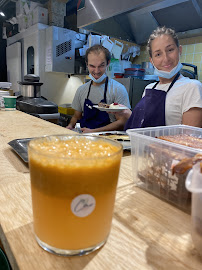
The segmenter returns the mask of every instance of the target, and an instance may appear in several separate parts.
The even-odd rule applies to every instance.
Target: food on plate
[[[157,138],[164,140],[179,144],[187,146],[194,148],[202,149],[202,138],[200,138],[193,136],[185,134],[181,134],[177,135],[172,135],[164,136],[160,136]]]
[[[120,134],[106,133],[102,133],[104,134],[99,134],[99,136],[106,138],[112,139],[118,141],[130,141],[130,139],[128,135],[124,134]]]
[[[120,104],[116,103],[114,103],[110,104],[110,107],[108,108],[112,109],[116,109],[121,107]]]
[[[107,108],[109,108],[110,105],[106,104],[107,103],[100,102],[99,104],[98,102],[98,107]]]
[[[115,109],[123,107],[123,105],[118,104],[120,103],[115,103],[115,102],[111,104],[108,104],[100,102],[99,104],[98,102],[98,107],[104,108]]]

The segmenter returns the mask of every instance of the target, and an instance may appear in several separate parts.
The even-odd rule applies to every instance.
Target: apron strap
[[[179,71],[171,83],[167,91],[167,93],[168,93],[170,89],[171,89],[174,84],[178,79],[180,75],[180,73]],[[155,82],[157,83],[151,88],[154,89],[156,87],[159,82]]]
[[[104,98],[104,102],[107,103],[106,100],[106,96],[108,83],[108,77],[106,77],[105,85]]]
[[[177,73],[177,74],[170,85],[167,91],[167,93],[168,93],[170,89],[171,89],[174,84],[178,79],[180,75],[180,72]]]
[[[106,103],[106,97],[108,82],[108,77],[106,77],[105,84],[104,98],[104,102]],[[87,95],[87,99],[88,99],[90,92],[91,86],[93,82],[92,79],[89,86],[88,94]]]

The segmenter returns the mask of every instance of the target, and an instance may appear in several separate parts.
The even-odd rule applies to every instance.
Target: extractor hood
[[[164,26],[173,28],[178,34],[179,38],[183,38],[188,37],[202,35],[202,0],[158,0],[154,1],[144,0],[85,0],[85,6],[77,11],[77,27],[86,29],[92,32],[136,43],[140,45],[145,44],[151,32],[159,26]]]

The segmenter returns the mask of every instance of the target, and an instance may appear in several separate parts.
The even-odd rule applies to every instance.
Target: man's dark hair
[[[88,56],[90,53],[99,54],[102,52],[104,53],[106,58],[107,64],[108,66],[108,64],[111,59],[111,55],[108,49],[104,47],[101,45],[94,45],[87,49],[85,56],[85,60],[87,65],[88,63]]]

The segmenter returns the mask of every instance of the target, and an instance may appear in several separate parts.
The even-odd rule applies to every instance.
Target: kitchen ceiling
[[[86,29],[96,33],[103,34],[113,37],[137,43],[141,45],[145,44],[151,32],[159,26],[165,26],[174,28],[180,38],[199,35],[202,35],[202,0],[152,0],[154,1],[146,0],[101,0],[86,0],[84,8],[78,11],[77,16],[77,27]]]

